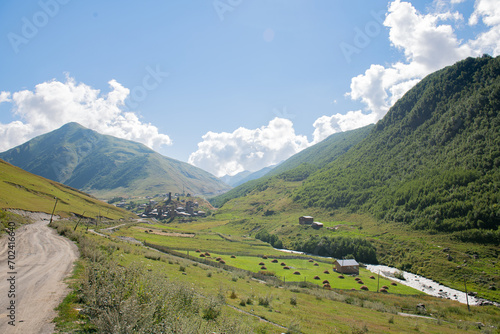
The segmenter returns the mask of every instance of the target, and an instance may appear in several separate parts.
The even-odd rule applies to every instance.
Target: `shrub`
[[[211,299],[210,297],[202,310],[202,318],[206,320],[214,320],[220,315],[221,311],[221,302],[212,296]]]
[[[291,268],[287,266],[286,266],[284,267],[283,268],[283,269],[288,270]]]
[[[318,263],[314,263],[314,266],[319,266],[319,264]]]
[[[266,264],[263,262],[261,262],[257,265],[262,266]]]
[[[230,299],[236,299],[237,297],[237,295],[235,291],[233,290],[232,290],[230,295]]]
[[[360,281],[361,279],[358,277],[355,278],[356,281]]]
[[[274,259],[270,262],[274,263],[278,263],[278,260],[276,259]]]
[[[227,263],[223,260],[220,260],[219,263],[221,264],[225,264]]]
[[[292,296],[290,299],[290,304],[294,306],[298,305],[297,304],[297,300],[296,296]]]
[[[298,271],[293,272],[294,275],[300,275],[300,272]]]
[[[265,255],[261,257],[263,258],[261,259],[267,259],[269,258]]]
[[[394,273],[394,277],[401,280],[405,280],[404,273],[402,271],[398,271]]]
[[[321,283],[325,284],[329,284],[329,281],[327,280],[325,280]]]
[[[382,287],[382,288],[388,290],[389,288],[389,287],[385,285],[383,286]]]
[[[195,252],[200,253],[201,252],[198,248]]]
[[[205,254],[200,254],[199,257],[205,257]]]
[[[363,290],[368,291],[369,290],[368,287],[367,288],[364,284],[363,287],[362,285],[360,289]]]
[[[331,289],[331,288],[330,284],[324,284],[323,287],[325,289]]]
[[[312,279],[319,280],[320,280],[320,277],[318,276],[314,276],[314,278]]]
[[[236,258],[236,256],[235,255],[231,255],[231,258]]]
[[[326,270],[322,272],[325,274],[329,274],[329,272],[330,271]]]
[[[375,279],[375,277],[373,276],[368,277],[371,279]]]
[[[344,276],[343,275],[339,275],[338,278],[340,279],[344,279]]]
[[[358,280],[357,283],[359,284],[363,284],[365,283],[361,280]]]
[[[267,270],[267,267],[263,266],[262,265],[260,269],[265,270]]]
[[[388,292],[387,289],[382,288],[378,290],[383,293],[387,293]]]
[[[308,262],[314,262],[313,259],[309,259]]]
[[[287,265],[283,262],[279,265],[284,266],[285,266]]]
[[[212,277],[212,272],[209,271],[207,274],[207,277]]]
[[[397,283],[395,282],[391,282],[392,287],[393,286],[397,286]]]
[[[268,307],[269,306],[271,302],[271,298],[269,296],[265,296],[265,297],[260,296],[258,300],[258,304],[262,306]]]

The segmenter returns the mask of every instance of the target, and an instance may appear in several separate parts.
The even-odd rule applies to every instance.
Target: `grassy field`
[[[369,291],[377,291],[379,287],[387,286],[389,291],[396,294],[403,294],[418,295],[423,293],[412,288],[402,285],[390,285],[394,282],[382,277],[378,278],[372,273],[361,267],[359,275],[342,275],[334,271],[332,263],[327,263],[314,261],[313,257],[305,258],[292,258],[286,259],[279,257],[275,257],[237,256],[233,257],[215,253],[210,253],[210,258],[215,261],[219,258],[223,260],[227,265],[257,273],[262,271],[266,271],[284,282],[308,282],[323,286],[323,281],[327,280],[332,289],[353,289],[360,290],[361,286],[366,286]],[[357,280],[356,277],[360,279],[361,283]]]
[[[375,293],[376,288],[364,291],[341,290],[341,284],[356,284],[353,277],[346,277],[341,283],[339,279],[332,279],[339,289],[327,290],[309,285],[294,284],[290,285],[277,285],[270,281],[266,283],[254,279],[241,270],[225,270],[185,259],[147,249],[142,246],[126,243],[116,237],[120,235],[137,233],[133,227],[123,228],[105,238],[85,232],[83,228],[72,234],[72,228],[64,228],[64,223],[59,223],[60,231],[69,237],[78,238],[81,247],[90,240],[100,246],[91,248],[99,251],[109,260],[117,263],[123,268],[139,267],[148,275],[154,275],[167,282],[176,282],[201,296],[201,310],[207,297],[216,295],[223,296],[224,301],[218,321],[229,323],[238,322],[240,331],[247,333],[391,333],[411,332],[444,333],[480,332],[475,322],[481,322],[487,326],[499,326],[500,310],[492,307],[473,307],[469,314],[466,306],[452,301],[421,295],[403,294],[391,285],[389,294]],[[73,332],[83,333],[94,325],[90,319],[70,310],[83,307],[79,289],[75,288],[75,292],[67,297],[64,313],[61,307],[58,328],[72,328]],[[228,255],[215,252],[214,246],[210,248],[199,247],[204,251],[213,250],[212,258],[220,256],[229,264],[254,271],[260,269],[257,261],[262,261],[273,269],[273,258],[263,259],[256,256],[237,256],[233,258]],[[311,262],[307,258],[283,260],[310,276],[331,266],[318,261]],[[368,284],[374,284],[376,280],[370,279],[368,273],[362,272],[359,277]],[[414,318],[401,315],[397,312],[427,316],[431,318]],[[76,275],[82,283],[85,279],[84,270],[78,268]],[[239,243],[225,240],[228,250],[235,245],[240,250]],[[425,303],[426,311],[418,313],[416,304]],[[87,257],[81,261],[83,267],[92,265]],[[177,238],[183,240],[197,240],[194,238]],[[483,327],[490,332],[494,332],[491,327]],[[148,233],[147,237],[156,238]]]

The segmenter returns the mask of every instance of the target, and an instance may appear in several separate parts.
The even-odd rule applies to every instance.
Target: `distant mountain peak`
[[[101,134],[72,121],[53,131],[35,138],[21,145],[0,154],[0,158],[30,172],[90,193],[102,198],[119,195],[153,195],[158,193],[177,192],[187,191],[193,194],[215,194],[228,190],[228,186],[211,174],[189,164],[163,156],[140,143]]]

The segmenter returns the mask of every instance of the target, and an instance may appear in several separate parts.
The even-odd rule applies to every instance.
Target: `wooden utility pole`
[[[53,220],[53,216],[58,202],[58,198],[56,196],[55,198],[56,200],[54,205],[50,220],[49,224],[50,226]]]
[[[379,286],[380,274],[380,270],[379,268],[378,274],[377,289],[377,294],[379,291]]]
[[[470,312],[470,308],[468,299],[468,295],[466,283],[466,277],[464,274],[464,280],[465,292],[466,300],[469,313]]]
[[[85,210],[82,215],[78,221],[74,228],[74,231],[76,231],[76,229],[83,217],[85,213]]]

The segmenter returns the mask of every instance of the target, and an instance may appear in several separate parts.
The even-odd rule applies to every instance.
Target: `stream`
[[[456,290],[445,286],[425,277],[411,273],[399,270],[399,269],[383,265],[377,265],[365,264],[366,269],[376,274],[379,274],[384,277],[413,288],[432,296],[454,300],[467,305],[467,298],[469,305],[490,305],[500,306],[500,304],[470,295],[466,295],[463,291]],[[307,255],[333,260],[333,258],[309,254],[302,252],[283,249],[276,249],[276,250],[289,253]],[[405,280],[398,279],[393,275],[397,272],[401,272]]]

